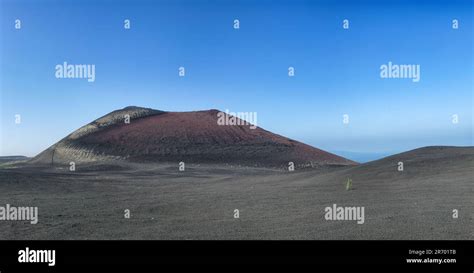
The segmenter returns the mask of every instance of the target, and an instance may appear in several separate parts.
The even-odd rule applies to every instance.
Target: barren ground
[[[283,170],[207,165],[187,167],[185,172],[178,172],[177,165],[161,164],[131,164],[119,167],[92,165],[79,165],[74,173],[66,169],[34,166],[11,168],[0,168],[0,205],[25,206],[39,206],[39,221],[36,225],[18,221],[0,221],[0,239],[470,239],[474,239],[474,191],[474,148],[431,147],[421,149],[356,166],[337,167],[321,169],[297,170],[291,173]],[[360,225],[353,221],[325,221],[324,208],[335,204],[342,206],[365,206],[365,223]],[[353,180],[353,189],[346,192],[345,183],[348,177]],[[397,163],[404,160],[404,172],[397,172]],[[124,209],[131,210],[131,219],[124,219]],[[452,219],[453,209],[459,209],[459,219]],[[234,219],[234,209],[240,209],[240,219]]]

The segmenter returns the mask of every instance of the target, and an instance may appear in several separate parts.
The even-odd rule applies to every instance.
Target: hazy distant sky
[[[79,127],[113,110],[133,105],[171,111],[185,111],[211,109],[258,112],[258,126],[271,131],[329,151],[344,151],[370,153],[392,153],[429,145],[473,145],[473,54],[472,1],[198,1],[10,1],[0,0],[1,116],[1,155],[35,155]],[[96,64],[96,80],[92,84],[83,79],[55,79],[55,66],[65,61],[72,64]],[[408,79],[380,79],[380,66],[389,62],[400,64],[420,64],[421,80],[417,84]],[[177,77],[180,65],[186,68],[186,77]],[[131,19],[131,30],[123,29],[124,19]],[[288,77],[288,66],[294,66],[296,73],[295,77]],[[459,19],[459,30],[452,29],[452,19]],[[344,18],[350,21],[349,30],[341,28]],[[22,29],[14,29],[15,19],[21,19]],[[240,30],[233,29],[234,18],[240,20]],[[349,125],[342,124],[343,114],[349,114]],[[452,124],[452,114],[459,115],[459,124]],[[15,114],[21,114],[22,124],[15,124]]]

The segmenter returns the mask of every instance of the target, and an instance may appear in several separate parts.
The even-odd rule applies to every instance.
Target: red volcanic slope
[[[81,161],[92,161],[104,158],[124,159],[137,162],[155,161],[160,162],[215,163],[256,166],[268,166],[277,167],[288,166],[288,162],[293,161],[297,166],[338,165],[351,165],[357,163],[299,142],[267,131],[260,128],[251,129],[249,125],[229,125],[221,126],[217,124],[219,110],[215,110],[188,112],[165,112],[148,109],[145,115],[136,115],[128,125],[122,122],[108,122],[107,126],[99,126],[99,129],[90,130],[85,133],[73,133],[44,152],[43,161],[58,161],[73,159]],[[144,108],[129,107],[114,112],[125,113],[130,110],[143,112]],[[52,150],[56,150],[56,155],[51,155]],[[108,114],[100,119],[107,120]]]

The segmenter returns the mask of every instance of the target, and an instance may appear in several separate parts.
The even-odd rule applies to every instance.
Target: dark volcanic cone
[[[113,112],[77,130],[35,157],[30,161],[35,163],[58,164],[65,164],[71,161],[78,162],[90,162],[108,160],[124,160],[138,162],[175,162],[183,161],[187,163],[216,163],[236,165],[271,167],[288,166],[288,162],[293,162],[297,166],[342,165],[352,165],[357,163],[352,161],[307,145],[267,131],[260,128],[251,129],[249,125],[218,125],[218,110],[187,112],[165,112],[151,109],[135,107],[128,107]],[[125,115],[130,115],[130,123],[126,124],[123,119]]]

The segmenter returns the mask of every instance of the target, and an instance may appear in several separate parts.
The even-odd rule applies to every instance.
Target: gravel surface
[[[470,239],[474,239],[474,147],[426,147],[356,166],[296,170],[290,173],[284,170],[214,165],[189,165],[184,172],[178,172],[178,165],[163,164],[91,165],[77,165],[74,173],[65,168],[52,168],[37,166],[3,166],[0,170],[0,206],[37,206],[39,210],[39,222],[35,225],[22,221],[0,221],[0,239]],[[359,206],[365,209],[365,224],[358,224],[354,221],[325,221],[325,207],[340,206]],[[399,160],[404,162],[404,172],[397,171]],[[346,191],[346,180],[352,179],[352,189]],[[130,220],[123,217],[126,209],[131,211]],[[239,209],[239,219],[234,218],[234,209]],[[453,218],[453,208],[459,211],[457,219]]]

